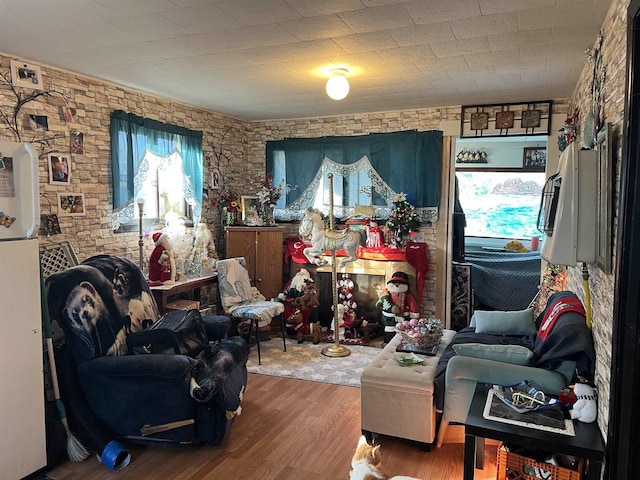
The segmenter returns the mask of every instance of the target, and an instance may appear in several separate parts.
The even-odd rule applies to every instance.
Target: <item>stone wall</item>
[[[210,183],[208,174],[211,165],[217,165],[230,178],[245,179],[249,124],[212,112],[144,94],[101,81],[79,76],[52,67],[42,66],[43,85],[52,94],[28,103],[19,111],[22,141],[33,142],[55,135],[61,136],[45,144],[34,143],[40,158],[41,213],[56,213],[57,194],[64,192],[84,193],[86,216],[59,217],[62,234],[40,239],[41,243],[71,242],[81,261],[97,253],[108,253],[126,256],[138,262],[138,233],[113,233],[112,204],[109,125],[111,112],[118,109],[191,129],[203,131],[203,151],[205,159],[205,185]],[[84,133],[84,155],[72,155],[70,184],[65,186],[50,185],[47,168],[47,154],[55,151],[70,154],[69,134],[72,129]],[[49,132],[36,132],[25,129],[23,118],[29,114],[48,116]],[[211,197],[203,202],[203,219],[219,238],[220,232],[217,208],[211,208]],[[0,84],[0,109],[4,112],[12,113],[16,98],[6,85]],[[76,116],[69,124],[61,117],[61,108],[66,106],[76,108]],[[4,125],[0,122],[0,140],[18,141]],[[8,72],[11,57],[0,55],[0,72]],[[256,174],[264,168],[264,160],[249,166]],[[145,256],[149,255],[153,247],[152,241],[148,238],[145,242]]]
[[[616,209],[613,222],[613,251],[617,241],[615,234],[618,220],[617,203],[620,179],[620,160],[622,156],[622,146],[621,137],[624,114],[625,99],[627,28],[626,16],[629,0],[619,0],[613,2],[601,30],[603,36],[602,53],[606,70],[604,116],[603,124],[612,123],[614,132],[614,157],[617,168],[615,183],[614,205]],[[597,362],[595,379],[598,389],[598,423],[605,439],[607,434],[610,402],[610,388],[614,286],[614,274],[606,275],[594,264],[587,264],[592,312],[593,334],[596,347]],[[580,110],[581,128],[592,105],[591,96],[592,67],[586,64],[571,99],[571,111],[576,107]],[[569,289],[579,294],[585,301],[582,273],[582,265],[569,269]]]

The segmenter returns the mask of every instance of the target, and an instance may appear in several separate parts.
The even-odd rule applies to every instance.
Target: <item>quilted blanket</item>
[[[476,249],[465,252],[465,262],[472,265],[471,282],[476,302],[486,308],[498,310],[519,310],[527,308],[537,293],[540,282],[541,268],[541,261],[539,252],[518,253],[514,252],[498,252]]]

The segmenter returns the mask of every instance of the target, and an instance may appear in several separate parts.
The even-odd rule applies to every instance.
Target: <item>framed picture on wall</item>
[[[10,65],[11,65],[12,85],[15,86],[41,90],[43,90],[43,86],[42,75],[40,66],[15,60],[11,60]]]
[[[471,130],[486,130],[488,127],[489,113],[471,113]]]
[[[50,153],[48,156],[49,184],[67,185],[70,183],[71,167],[70,156],[59,153]]]
[[[57,202],[59,216],[82,216],[86,215],[85,202],[85,198],[83,193],[68,193],[58,193],[58,204]]]
[[[56,214],[42,214],[41,217],[42,227],[46,236],[49,237],[57,234],[61,234],[61,231],[58,219]]]
[[[525,147],[523,155],[523,169],[537,171],[544,171],[546,166],[547,157],[546,152],[546,147]]]
[[[241,196],[242,214],[242,223],[251,226],[262,225],[262,219],[260,215],[260,204],[259,200],[257,196]]]

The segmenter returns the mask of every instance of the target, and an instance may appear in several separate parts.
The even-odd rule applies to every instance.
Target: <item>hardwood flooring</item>
[[[262,375],[250,374],[241,415],[236,418],[227,437],[220,445],[168,448],[127,445],[132,456],[131,464],[121,471],[114,473],[98,461],[94,454],[82,463],[66,462],[44,473],[39,477],[57,480],[127,480],[348,480],[351,459],[360,434],[360,389],[356,388]],[[381,445],[383,460],[382,470],[389,475],[406,475],[428,480],[440,480],[461,479],[463,468],[463,445],[459,443],[447,443],[428,452],[415,443],[389,437],[379,436],[378,441]],[[476,480],[496,479],[496,445],[486,445],[485,470],[476,470]],[[388,414],[393,416],[393,408],[411,408],[405,405],[390,407]]]

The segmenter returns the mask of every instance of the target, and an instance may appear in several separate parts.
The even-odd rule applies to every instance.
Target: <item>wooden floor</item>
[[[240,480],[244,479],[279,480],[348,480],[351,458],[360,434],[360,389],[356,388],[262,375],[250,374],[241,416],[237,417],[226,439],[214,448],[210,446],[167,448],[127,445],[132,456],[130,465],[118,473],[112,472],[92,455],[82,463],[65,463],[43,473],[50,479],[61,480],[77,479],[88,480],[134,480]],[[378,438],[383,456],[383,471],[391,475],[406,475],[428,480],[441,480],[462,479],[463,461],[463,444],[449,443],[429,452],[422,450],[419,445],[406,441],[382,436]],[[485,470],[476,470],[476,480],[496,479],[496,446],[487,444]],[[412,408],[408,405],[390,407],[386,414],[392,415],[394,408]]]

